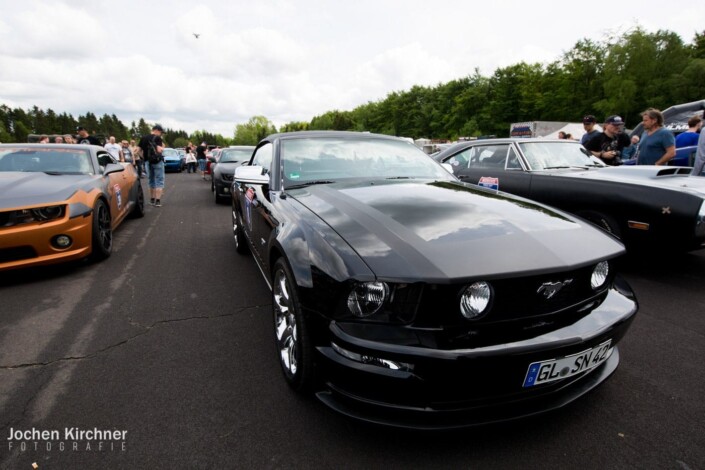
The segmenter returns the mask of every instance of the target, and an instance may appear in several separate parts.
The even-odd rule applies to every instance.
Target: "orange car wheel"
[[[111,216],[109,209],[103,201],[99,199],[94,206],[93,214],[92,235],[92,258],[95,260],[101,260],[109,257],[112,251],[112,239]]]

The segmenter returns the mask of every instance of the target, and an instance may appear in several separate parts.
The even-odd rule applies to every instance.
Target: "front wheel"
[[[111,215],[109,209],[103,200],[99,199],[96,203],[93,210],[92,235],[92,259],[96,261],[102,260],[110,256],[112,251],[112,238]]]
[[[236,252],[240,254],[247,254],[249,250],[247,244],[243,230],[241,225],[238,220],[238,216],[233,208],[232,213],[233,237],[235,244]]]
[[[276,348],[279,361],[287,383],[295,390],[299,392],[307,392],[313,388],[314,379],[313,348],[307,328],[307,323],[302,312],[297,293],[295,280],[283,258],[279,258],[275,263],[273,269],[273,278],[272,299]]]

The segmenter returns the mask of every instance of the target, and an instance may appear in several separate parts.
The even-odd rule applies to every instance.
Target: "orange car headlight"
[[[63,217],[66,211],[66,205],[56,205],[37,208],[16,210],[5,213],[3,227],[10,227],[26,223],[37,222],[44,222],[61,218]]]

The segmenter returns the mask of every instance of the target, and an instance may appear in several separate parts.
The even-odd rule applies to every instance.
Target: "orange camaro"
[[[88,145],[39,144],[1,144],[0,149],[0,270],[57,263],[88,257],[98,260],[108,257],[112,251],[112,232],[127,216],[142,217],[144,213],[144,196],[138,175],[131,164],[118,162],[101,147]]]

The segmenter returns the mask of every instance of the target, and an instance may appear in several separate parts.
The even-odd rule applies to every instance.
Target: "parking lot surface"
[[[315,399],[296,395],[285,384],[275,355],[269,290],[253,260],[234,253],[228,205],[214,205],[209,183],[194,174],[169,174],[162,208],[148,206],[146,218],[126,222],[114,233],[114,254],[104,262],[0,273],[0,468],[107,468],[632,468],[705,469],[705,251],[682,255],[639,256],[622,261],[622,272],[637,294],[641,310],[620,346],[622,362],[614,376],[594,392],[564,409],[524,421],[452,432],[409,432],[364,425],[333,413]],[[12,439],[11,432],[58,431],[60,439]],[[118,439],[91,440],[77,433],[97,430],[119,431]]]

